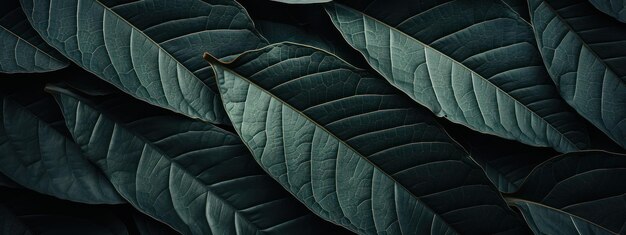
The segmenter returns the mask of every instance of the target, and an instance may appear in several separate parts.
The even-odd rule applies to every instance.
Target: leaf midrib
[[[396,179],[390,176],[387,172],[383,171],[380,167],[372,162],[366,157],[361,153],[355,150],[352,146],[348,144],[324,127],[300,111],[276,96],[272,93],[246,78],[242,76],[238,73],[225,66],[221,61],[220,64],[216,64],[212,66],[218,66],[234,74],[241,79],[256,87],[258,89],[262,91],[297,113],[312,123],[325,132],[352,151],[360,156],[364,160],[376,169],[393,181],[395,185],[397,185],[405,191],[412,197],[417,201],[420,202],[419,204],[431,212],[433,216],[438,218],[447,225],[447,227],[456,233],[459,234],[452,226],[437,213],[433,210],[425,203],[410,191],[403,185],[396,181]],[[246,55],[244,53],[234,60],[228,63],[232,63],[243,55]],[[218,83],[218,89],[221,89],[219,85]]]
[[[418,43],[424,47],[434,51],[456,64],[461,66],[477,76],[495,88],[495,90],[507,96],[516,103],[541,120],[549,127],[556,132],[560,134],[574,149],[579,150],[580,148],[575,144],[563,133],[542,117],[528,107],[494,84],[492,82],[468,67],[438,50],[399,30],[373,17],[362,12],[343,5],[341,4],[333,3],[349,11],[357,12],[367,18],[377,22],[387,27],[391,30],[395,31]],[[397,88],[401,90],[395,83],[389,83]],[[402,91],[407,95],[411,96],[412,95]],[[365,55],[361,52],[365,56]]]
[[[142,140],[143,143],[147,146],[149,146],[160,154],[162,158],[164,158],[168,160],[172,166],[182,169],[183,173],[187,175],[191,178],[203,185],[205,189],[207,194],[213,194],[215,198],[219,199],[222,203],[232,209],[233,212],[241,212],[230,203],[214,192],[212,190],[205,182],[201,180],[195,175],[190,173],[183,167],[177,162],[172,159],[169,155],[164,153],[160,148],[156,146],[150,141],[146,138],[130,128],[123,122],[119,122],[114,118],[110,117],[107,112],[102,111],[100,108],[96,108],[96,105],[91,104],[90,102],[81,100],[73,95],[65,94],[61,93],[59,94],[71,97],[80,103],[82,103],[91,108],[97,111],[108,119],[116,125],[119,126],[136,137]],[[248,218],[242,216],[241,218],[246,222],[254,227],[258,231],[264,231],[258,228],[255,224],[249,221]],[[190,227],[191,226],[182,220],[186,226]],[[207,224],[208,229],[212,229],[210,225]],[[175,210],[177,213],[180,219],[180,214]],[[169,183],[168,184],[168,190],[170,190]],[[139,119],[134,121],[139,121],[143,119]],[[142,158],[143,154],[141,154],[140,159]],[[133,204],[131,200],[127,200]],[[203,204],[206,206],[206,203]]]

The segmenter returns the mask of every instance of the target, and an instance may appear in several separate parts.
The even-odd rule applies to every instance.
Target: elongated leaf
[[[460,143],[470,154],[471,158],[477,162],[483,169],[488,177],[498,189],[500,192],[511,193],[517,191],[533,168],[554,156],[559,154],[550,148],[543,148],[533,147],[516,142],[476,132],[460,125],[447,122],[440,120],[443,125],[452,138]]]
[[[565,154],[548,161],[539,166],[532,172],[518,192],[512,195],[509,201],[520,208],[529,224],[536,234],[624,234],[626,230],[626,207],[624,201],[626,197],[626,188],[622,186],[626,179],[626,155],[617,154],[600,151],[584,151]]]
[[[518,233],[526,229],[505,204],[479,167],[470,160],[467,155],[437,124],[428,111],[415,105],[378,77],[353,67],[334,56],[310,47],[287,43],[274,45],[258,50],[245,53],[229,64],[222,64],[205,54],[205,58],[213,62],[224,105],[235,128],[260,164],[279,182],[321,217],[341,224],[361,234],[445,234],[466,233],[486,234],[502,232]]]
[[[178,112],[191,117],[217,123],[226,123],[227,121],[218,97],[209,86],[212,86],[211,70],[201,58],[203,51],[210,51],[221,57],[239,53],[266,43],[258,36],[251,21],[243,9],[233,1],[223,0],[157,0],[135,1],[95,0],[21,0],[29,20],[46,41],[82,67],[137,98],[152,104]]]
[[[530,0],[531,17],[537,39],[538,45],[541,50],[544,62],[564,99],[582,115],[626,149],[626,25],[620,23],[596,10],[585,0],[566,0],[552,1]]]
[[[7,82],[1,83],[0,94],[0,99],[2,107],[0,114],[0,171],[14,181],[26,188],[63,199],[85,203],[102,204],[116,204],[125,202],[118,194],[105,176],[81,154],[80,149],[73,141],[65,126],[58,106],[52,97],[43,92],[43,84],[36,81],[19,81],[23,83],[34,83],[33,85],[11,84]]]
[[[495,0],[465,1],[444,1],[426,0],[409,6],[401,0],[367,0],[363,1],[350,1],[350,7],[338,4],[329,4],[327,11],[337,27],[352,46],[363,53],[372,67],[380,73],[391,83],[437,115],[467,126],[478,131],[516,140],[532,146],[549,146],[561,152],[566,152],[587,147],[589,140],[584,128],[578,117],[558,95],[543,65],[535,44],[531,27],[503,2]]]
[[[590,3],[599,10],[620,21],[626,23],[626,1],[622,0],[589,0]]]
[[[54,49],[45,43],[28,22],[26,17],[19,4],[19,0],[3,0],[0,5],[0,73],[23,73],[44,72],[56,70],[66,67],[68,64],[64,58]]]
[[[110,178],[117,190],[134,206],[143,212],[168,224],[183,234],[321,234],[333,230],[341,232],[340,228],[321,220],[300,204],[259,168],[237,136],[206,123],[192,120],[137,103],[127,97],[112,95],[87,99],[79,94],[60,87],[50,87],[61,104],[70,130],[82,149]]]

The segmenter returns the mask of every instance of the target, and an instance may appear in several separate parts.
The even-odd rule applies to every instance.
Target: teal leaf
[[[345,39],[365,56],[371,66],[386,78],[390,83],[439,116],[469,127],[474,130],[518,141],[528,145],[551,147],[562,153],[587,148],[589,141],[583,122],[559,96],[542,63],[530,25],[507,5],[500,1],[484,0],[470,2],[460,1],[420,1],[409,6],[400,0],[368,0],[364,1],[347,1],[351,7],[339,4],[328,4],[327,11],[336,27],[341,31]]]
[[[466,152],[452,140],[434,120],[431,113],[408,100],[382,79],[368,72],[357,69],[331,54],[311,47],[289,43],[273,45],[243,54],[233,61],[221,62],[205,53],[205,58],[213,64],[223,102],[235,129],[261,166],[288,190],[322,218],[335,222],[361,234],[451,234],[462,233],[487,234],[503,232],[518,233],[525,231],[525,226],[508,207],[477,165],[469,159]]]
[[[626,148],[626,25],[615,20],[594,9],[586,0],[561,0],[555,1],[533,0],[529,1],[531,11],[531,17],[538,45],[542,53],[544,62],[563,98],[583,116],[623,147]]]
[[[599,10],[612,17],[622,22],[626,23],[626,1],[622,0],[589,0],[590,3]]]
[[[519,190],[508,199],[511,204],[519,207],[528,223],[536,234],[626,234],[626,188],[621,186],[626,180],[626,155],[600,151],[583,151],[565,154],[546,161],[533,170]]]
[[[0,172],[22,186],[41,193],[72,201],[95,204],[117,204],[125,202],[119,195],[102,172],[85,158],[81,152],[79,146],[74,143],[64,123],[58,106],[52,97],[43,92],[43,84],[37,81],[22,80],[23,84],[11,84],[7,81],[3,82],[0,89],[0,103],[2,107],[0,114]]]
[[[202,52],[209,51],[221,57],[230,56],[267,43],[259,36],[243,8],[233,1],[223,0],[150,0],[146,1],[78,0],[57,1],[49,0],[21,0],[22,5],[29,20],[47,42],[80,66],[135,97],[146,102],[195,118],[214,123],[228,123],[218,96],[210,87],[214,86],[211,69],[202,59]]]
[[[60,86],[49,86],[48,90],[54,94],[61,106],[71,133],[86,155],[100,167],[123,197],[139,210],[167,224],[183,234],[321,234],[331,231],[342,232],[341,228],[321,220],[288,194],[270,177],[261,170],[237,136],[210,124],[170,113],[138,102],[120,94],[113,94],[97,97],[89,97]]]
[[[63,56],[54,49],[45,43],[28,22],[26,17],[19,4],[19,0],[5,0],[0,3],[0,55],[0,73],[32,73],[54,71],[68,66],[68,63]]]

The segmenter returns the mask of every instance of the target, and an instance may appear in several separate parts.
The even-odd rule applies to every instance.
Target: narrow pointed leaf
[[[590,3],[599,10],[612,17],[622,22],[626,23],[626,1],[622,0],[589,0]]]
[[[586,0],[565,0],[554,1],[532,0],[529,3],[533,26],[539,47],[542,53],[544,62],[563,98],[583,116],[623,147],[626,148],[626,25],[615,20],[594,9]]]
[[[260,164],[279,182],[321,217],[345,226],[358,233],[365,234],[385,233],[390,234],[444,234],[467,233],[485,234],[503,232],[519,233],[526,229],[487,180],[481,169],[470,160],[465,152],[441,129],[427,110],[415,105],[381,79],[365,71],[357,69],[328,53],[306,46],[284,43],[245,53],[232,62],[224,64],[205,54],[205,58],[214,63],[221,95],[228,114],[235,128]]]
[[[65,126],[58,106],[52,97],[43,92],[43,85],[35,86],[12,85],[5,82],[0,89],[0,99],[2,107],[0,114],[0,172],[22,186],[41,193],[72,201],[96,204],[117,204],[125,202],[119,195],[102,172],[88,161],[80,151],[79,146],[74,143]]]
[[[528,177],[519,191],[510,196],[509,202],[519,207],[527,221],[536,234],[626,234],[626,207],[624,201],[626,197],[626,188],[622,186],[626,179],[626,155],[612,153],[601,151],[584,151],[565,154],[554,158],[538,166]]]
[[[347,41],[364,55],[372,67],[385,77],[388,81],[439,116],[481,132],[500,136],[534,146],[549,146],[563,153],[587,147],[589,140],[580,119],[559,96],[544,67],[535,45],[531,27],[507,5],[498,0],[484,0],[471,2],[459,1],[423,1],[409,6],[400,0],[367,0],[363,1],[347,1],[351,7],[339,4],[329,4],[326,10]]]
[[[117,94],[88,98],[62,87],[49,87],[61,105],[70,130],[83,151],[105,172],[121,195],[139,210],[166,223],[184,234],[320,234],[330,231],[343,231],[338,227],[321,220],[300,204],[259,168],[237,136],[207,123],[193,120],[144,105]]]
[[[19,4],[19,0],[3,0],[0,5],[0,73],[26,73],[45,72],[57,70],[66,67],[68,63],[63,56],[54,49],[45,43],[44,41],[30,25]]]
[[[220,57],[236,54],[265,44],[255,31],[254,26],[242,7],[233,1],[221,0],[153,0],[145,1],[79,0],[56,1],[50,0],[21,0],[22,5],[29,20],[46,41],[77,64],[126,92],[143,101],[192,117],[215,123],[226,123],[227,121],[218,97],[211,88],[213,80],[211,70],[202,59],[202,52],[210,51]]]

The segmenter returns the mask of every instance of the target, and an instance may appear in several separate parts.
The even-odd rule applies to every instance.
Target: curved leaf
[[[586,0],[562,0],[554,1],[533,0],[529,1],[531,11],[531,17],[537,39],[538,45],[542,53],[544,62],[559,90],[561,96],[583,116],[623,147],[626,148],[626,25],[622,24],[594,9]]]
[[[351,66],[336,57],[313,48],[289,43],[284,43],[245,53],[229,64],[221,64],[205,53],[205,57],[214,64],[221,96],[228,114],[236,130],[261,165],[277,180],[311,209],[325,219],[336,222],[362,234],[447,234],[464,233],[487,234],[502,232],[521,233],[525,228],[492,186],[479,167],[472,162],[464,151],[436,123],[429,112],[416,106],[381,79]]]
[[[72,201],[96,204],[116,204],[125,202],[118,194],[105,176],[81,154],[80,149],[72,140],[65,126],[58,106],[52,98],[43,92],[43,85],[38,86],[9,84],[5,82],[0,89],[0,99],[2,107],[0,114],[0,171],[17,183],[25,187],[41,193]],[[22,81],[26,83],[31,83],[34,81]]]
[[[432,110],[435,114],[478,131],[516,140],[532,146],[549,146],[563,153],[587,147],[589,140],[583,125],[579,118],[558,95],[543,65],[535,45],[531,27],[503,2],[494,0],[467,1],[423,1],[409,6],[400,0],[349,1],[353,8],[338,4],[328,5],[327,10],[335,25],[351,45],[364,54],[370,65],[389,81],[416,101]]]
[[[26,17],[19,4],[19,0],[5,0],[0,3],[0,52],[2,56],[0,58],[0,73],[21,73],[44,72],[56,70],[66,67],[68,64],[63,56],[58,53],[55,49],[46,44],[28,22]]]
[[[622,0],[589,0],[590,3],[599,10],[620,21],[626,23],[626,1]]]
[[[617,154],[601,151],[585,151],[565,154],[554,158],[538,166],[528,177],[520,190],[511,196],[510,202],[520,208],[529,224],[536,234],[624,234],[626,230],[626,188],[622,186],[626,179],[626,155]]]
[[[134,206],[143,212],[166,223],[184,234],[320,234],[326,231],[343,231],[337,227],[318,218],[295,200],[259,168],[237,136],[206,123],[167,113],[116,94],[88,99],[75,92],[59,87],[49,87],[61,105],[70,130],[84,152],[105,172],[119,192]]]
[[[266,44],[255,31],[254,26],[243,9],[235,1],[219,0],[157,0],[137,1],[93,0],[21,0],[22,4],[29,20],[46,41],[56,48],[77,64],[133,96],[149,103],[192,117],[215,123],[227,123],[226,117],[217,95],[211,88],[213,80],[211,70],[201,58],[203,51],[210,51],[221,57],[235,54]]]

